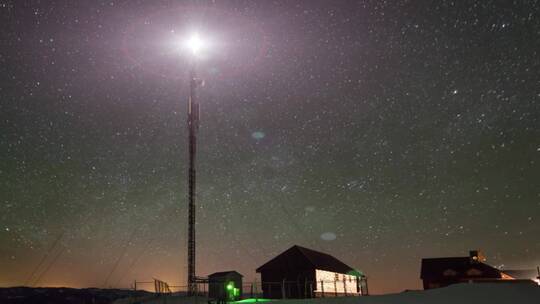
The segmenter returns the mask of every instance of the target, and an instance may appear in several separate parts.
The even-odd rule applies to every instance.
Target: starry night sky
[[[128,287],[134,279],[160,278],[175,286],[186,282],[187,180],[187,145],[186,112],[189,58],[178,49],[178,42],[193,29],[208,37],[213,45],[198,63],[198,73],[207,83],[199,92],[202,113],[199,136],[197,217],[197,275],[232,269],[240,271],[248,282],[255,278],[255,268],[294,244],[330,253],[368,275],[371,293],[380,293],[420,287],[420,258],[467,255],[469,249],[483,249],[491,265],[530,269],[540,263],[540,1],[506,1],[156,1],[0,1],[0,286],[31,284],[38,286]]]

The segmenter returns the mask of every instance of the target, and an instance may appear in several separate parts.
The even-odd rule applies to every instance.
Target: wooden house
[[[479,250],[470,251],[469,256],[463,257],[423,258],[421,266],[421,278],[423,282],[423,289],[430,289],[444,287],[452,284],[461,283],[501,282],[516,283],[533,283],[532,279],[524,279],[519,276],[524,276],[523,272],[509,271],[504,271],[496,268],[485,263],[486,259]],[[532,276],[528,271],[527,275]]]
[[[265,298],[309,298],[321,296],[351,296],[367,294],[367,278],[360,272],[347,265],[331,255],[295,245],[277,256],[255,270],[261,275],[263,294]]]

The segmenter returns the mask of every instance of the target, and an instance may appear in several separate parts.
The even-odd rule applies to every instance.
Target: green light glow
[[[353,270],[352,270],[346,273],[349,275],[360,277],[361,277],[365,276],[363,272],[359,270],[355,269]]]
[[[234,301],[239,299],[240,297],[240,288],[235,288],[235,284],[233,281],[229,281],[225,286],[226,291],[228,300],[230,301]]]
[[[253,298],[248,298],[250,299],[245,299],[240,301],[236,301],[233,303],[262,303],[274,301],[270,299],[265,299],[261,298],[257,299]]]

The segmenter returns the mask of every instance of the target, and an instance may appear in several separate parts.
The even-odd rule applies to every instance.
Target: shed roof
[[[293,246],[277,256],[261,266],[255,271],[260,272],[264,270],[279,269],[283,268],[283,260],[288,257],[295,256],[299,257],[307,265],[315,269],[331,271],[335,272],[361,276],[363,274],[342,262],[336,258],[328,254],[317,251],[296,245]]]
[[[210,278],[211,277],[222,277],[232,275],[236,275],[242,277],[244,276],[242,275],[236,271],[224,271],[220,272],[216,272],[207,276]]]

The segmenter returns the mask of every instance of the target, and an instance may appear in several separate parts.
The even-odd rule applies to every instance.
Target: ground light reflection
[[[264,303],[268,302],[275,301],[275,300],[259,298],[248,298],[243,300],[232,302],[233,303]]]

